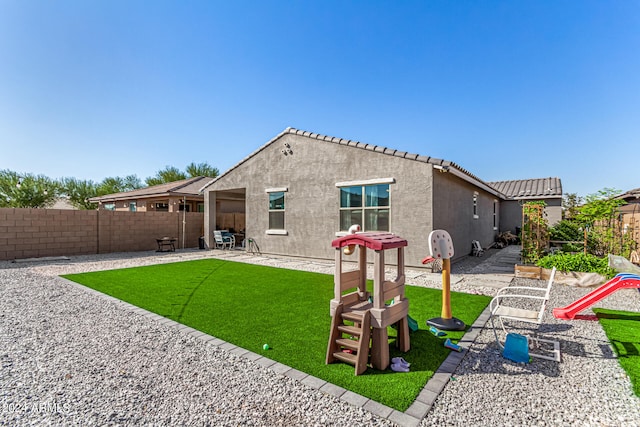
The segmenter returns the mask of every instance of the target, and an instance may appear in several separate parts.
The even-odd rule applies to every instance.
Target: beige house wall
[[[180,207],[183,203],[183,197],[164,197],[149,199],[142,198],[124,199],[119,199],[118,201],[101,203],[98,206],[98,210],[105,211],[105,206],[111,203],[115,204],[115,211],[122,212],[130,212],[130,202],[136,202],[136,212],[156,212],[155,205],[157,203],[168,203],[168,212],[178,212]],[[189,206],[189,212],[198,212],[198,204],[203,204],[203,198],[193,200],[188,198],[185,205]]]
[[[42,209],[18,209],[0,208],[0,260],[7,260],[40,257],[154,250],[158,248],[156,239],[167,236],[176,238],[176,248],[187,248],[198,247],[198,238],[203,235],[203,213],[163,212],[130,212]]]

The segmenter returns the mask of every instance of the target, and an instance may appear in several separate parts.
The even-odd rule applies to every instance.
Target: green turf
[[[411,333],[411,350],[403,355],[391,345],[391,358],[401,354],[411,365],[411,373],[382,372],[369,368],[364,375],[355,376],[353,366],[341,363],[324,364],[330,328],[329,302],[333,296],[333,276],[329,275],[210,259],[201,260],[64,276],[69,279],[204,332],[307,373],[401,411],[408,408],[450,351],[443,347],[444,338],[434,337],[426,328],[426,319],[440,316],[441,304],[441,291],[411,286],[406,287],[406,295],[410,302],[410,316],[419,322],[420,330]],[[451,299],[453,315],[471,325],[489,302],[490,297],[452,292]],[[464,332],[451,332],[447,335],[456,343]],[[389,328],[390,342],[395,338],[395,331]],[[266,342],[272,348],[266,351],[262,347]]]
[[[629,376],[633,387],[634,393],[640,398],[640,313],[636,312],[618,311],[599,308],[592,309],[596,314],[600,322],[617,355],[620,364]]]

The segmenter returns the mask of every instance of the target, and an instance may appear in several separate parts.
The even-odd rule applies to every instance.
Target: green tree
[[[123,178],[121,177],[106,177],[101,183],[97,185],[95,196],[100,196],[117,193],[135,190],[143,187],[141,180],[135,175],[129,175]]]
[[[563,211],[563,219],[571,220],[575,218],[578,213],[579,207],[583,202],[583,199],[575,193],[569,193],[564,195],[562,203]]]
[[[524,263],[529,264],[535,264],[541,257],[548,243],[548,220],[545,218],[546,214],[544,209],[547,204],[543,201],[526,202],[523,207],[522,250],[522,258]]]
[[[588,232],[588,250],[592,253],[598,256],[602,256],[608,253],[621,253],[625,251],[627,242],[620,243],[618,238],[620,233],[617,226],[619,223],[619,207],[627,203],[624,200],[615,198],[621,191],[609,188],[606,188],[594,194],[586,196],[586,203],[580,207],[576,219]]]
[[[130,191],[143,187],[141,180],[135,175],[130,175],[125,177],[108,177],[99,183],[89,180],[81,180],[74,178],[64,178],[59,181],[62,194],[66,195],[73,206],[79,209],[96,209],[98,204],[89,202],[89,199],[94,197],[123,192]]]
[[[69,202],[75,207],[79,209],[86,210],[97,209],[97,203],[91,203],[88,199],[97,195],[97,190],[98,184],[90,180],[81,180],[74,178],[61,178],[60,183],[62,188],[62,192],[69,198]]]
[[[586,203],[579,208],[576,219],[581,223],[588,226],[592,225],[597,221],[608,221],[616,216],[618,212],[618,208],[627,203],[624,200],[615,198],[621,191],[609,188],[604,189],[597,192],[597,193],[586,196]]]
[[[154,177],[145,178],[147,179],[145,181],[148,186],[152,186],[167,183],[186,179],[188,176],[177,168],[172,166],[166,166],[165,169],[158,171]]]
[[[219,175],[219,171],[217,168],[213,167],[207,163],[202,163],[196,164],[192,162],[191,164],[187,165],[186,169],[186,173],[191,177],[195,177],[202,176],[214,178]]]
[[[0,173],[0,207],[25,208],[43,208],[52,205],[58,197],[60,190],[58,183],[43,175],[21,174],[8,170],[2,170]]]

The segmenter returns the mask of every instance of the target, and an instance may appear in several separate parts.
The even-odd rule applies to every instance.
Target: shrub
[[[598,273],[607,278],[615,276],[616,272],[612,268],[608,266],[608,258],[599,258],[590,254],[579,253],[575,254],[561,253],[557,253],[552,255],[548,255],[540,259],[536,265],[545,268],[550,268],[555,267],[559,270],[565,272],[573,271],[576,272],[591,272]]]
[[[549,231],[551,240],[568,241],[583,241],[583,232],[580,224],[574,221],[568,220],[562,220],[549,229]]]

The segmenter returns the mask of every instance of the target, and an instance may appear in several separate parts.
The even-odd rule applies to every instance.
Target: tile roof
[[[92,202],[134,198],[158,196],[171,194],[176,195],[199,196],[201,187],[207,182],[211,181],[214,178],[200,176],[181,180],[142,188],[126,192],[115,193],[92,198],[89,200]]]
[[[218,177],[213,179],[201,188],[200,191],[204,191],[207,187],[241,165],[248,160],[253,157],[285,135],[290,134],[304,136],[309,138],[362,149],[411,160],[432,164],[447,171],[456,170],[461,178],[471,181],[478,186],[498,196],[504,196],[472,173],[453,162],[428,156],[419,155],[380,146],[319,134],[288,127],[282,132],[276,136]]]
[[[628,191],[616,197],[616,198],[621,199],[623,199],[629,201],[636,201],[633,199],[639,199],[640,197],[640,188],[636,188]]]
[[[545,178],[489,182],[488,184],[503,194],[508,198],[519,199],[558,198],[562,198],[562,186],[560,178],[554,177]]]

